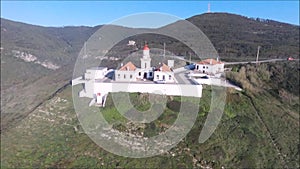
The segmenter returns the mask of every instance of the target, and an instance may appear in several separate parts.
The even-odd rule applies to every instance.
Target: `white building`
[[[158,82],[160,81],[164,83],[173,83],[175,82],[174,73],[170,68],[170,67],[163,63],[163,65],[154,71],[154,76],[153,80],[154,82]]]
[[[123,82],[132,81],[136,81],[137,79],[137,74],[136,70],[137,70],[136,66],[131,62],[129,62],[123,66],[118,70],[115,70],[115,81],[125,81]]]
[[[103,79],[108,71],[107,67],[92,67],[94,68],[87,69],[85,74],[84,75],[84,79],[88,80],[93,79]]]
[[[87,69],[85,73],[83,78],[81,79],[78,78],[73,80],[72,83],[72,85],[75,85],[81,83],[83,84],[84,88],[83,90],[79,92],[79,96],[82,97],[94,97],[96,96],[94,92],[94,84],[96,81],[100,81],[104,79],[105,79],[105,77],[109,71],[108,71],[107,67],[95,67]]]
[[[136,70],[138,71],[138,78],[143,79],[153,79],[153,68],[151,67],[151,63],[150,50],[147,44],[146,44],[143,49],[143,57],[139,60],[141,60],[141,69]]]
[[[115,81],[126,82],[134,81],[153,80],[157,79],[161,80],[165,79],[166,82],[174,82],[174,75],[170,68],[166,65],[165,64],[161,67],[160,68],[155,70],[155,68],[151,67],[151,63],[150,50],[148,46],[149,45],[145,45],[143,49],[143,55],[141,59],[140,58],[141,63],[141,67],[137,68],[132,62],[129,62],[124,65],[119,69],[115,71]],[[156,77],[158,74],[158,78],[154,78],[155,71],[159,71],[161,73],[156,73]],[[170,74],[173,77],[169,78]]]
[[[201,61],[196,64],[195,70],[199,71],[199,73],[203,73],[214,76],[215,75],[219,74],[224,72],[224,63],[220,61],[217,59],[218,60],[212,59],[206,59]]]

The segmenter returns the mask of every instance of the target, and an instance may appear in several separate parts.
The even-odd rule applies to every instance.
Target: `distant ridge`
[[[83,26],[49,27],[38,26],[9,20],[1,18],[1,94],[1,119],[3,112],[7,114],[12,121],[16,119],[21,119],[22,115],[28,113],[29,107],[34,107],[49,96],[53,92],[64,85],[72,75],[73,67],[79,52],[89,37],[101,27],[101,25],[93,27]],[[261,45],[260,58],[285,58],[290,57],[299,58],[299,26],[292,25],[271,20],[257,19],[253,19],[234,14],[222,13],[206,13],[186,19],[201,29],[212,42],[219,54],[222,60],[238,60],[251,59],[255,58],[257,47]],[[167,50],[177,55],[186,55],[190,49],[174,39],[165,36],[150,34],[130,37],[130,40],[135,40],[138,46],[146,41],[148,42],[152,49],[157,48],[163,49],[164,41]],[[102,60],[103,65],[114,67],[124,58],[134,50],[126,45],[129,39],[124,39],[108,52],[108,56],[112,56],[122,58],[117,61],[108,60]],[[117,27],[121,30],[131,29],[133,28]],[[42,64],[48,64],[48,67],[57,69],[48,69]],[[16,52],[18,54],[24,53],[25,56],[16,56]],[[49,86],[41,86],[42,81]],[[175,22],[164,27],[174,26]],[[6,123],[1,126],[11,123],[9,119]]]
[[[206,13],[186,19],[202,30],[212,42],[222,58],[240,58],[255,57],[257,46],[261,46],[261,57],[269,58],[292,57],[299,57],[299,26],[288,24],[266,19],[250,18],[234,14],[224,13]],[[37,26],[8,20],[1,18],[1,47],[4,47],[4,50],[18,49],[27,50],[33,54],[45,60],[49,60],[55,63],[66,64],[75,59],[84,42],[102,25],[93,27],[83,26],[48,27]],[[185,54],[187,49],[179,48],[177,43],[169,43],[167,47],[171,51],[176,54]],[[161,43],[164,39],[157,37],[146,36],[148,42]]]
[[[198,15],[186,19],[201,29],[209,38],[217,49],[220,55],[224,57],[251,57],[255,56],[256,50],[258,45],[262,46],[262,56],[267,58],[270,57],[286,57],[290,56],[295,57],[299,57],[299,26],[288,24],[266,19],[255,18],[249,18],[235,14],[223,13],[208,13],[204,14]]]

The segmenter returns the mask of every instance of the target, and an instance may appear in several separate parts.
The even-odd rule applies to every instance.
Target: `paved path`
[[[180,84],[193,84],[188,78],[185,74],[184,72],[182,73],[178,73],[174,75],[179,85]]]
[[[225,65],[230,65],[241,64],[254,63],[255,65],[256,61],[242,61],[240,62],[224,62]],[[287,59],[269,59],[267,60],[261,60],[257,62],[259,63],[263,63],[272,62],[283,61],[287,61]],[[185,61],[190,62],[190,60],[184,59],[183,57],[177,56],[171,56],[177,59]],[[199,61],[194,61],[192,60],[191,62],[195,64]],[[299,61],[299,59],[295,59],[292,61]]]
[[[240,64],[255,63],[253,64],[258,63],[255,61],[244,61],[240,62],[226,62],[223,64],[227,65],[231,65]],[[257,62],[259,63],[264,63],[271,62],[282,61],[286,61],[286,59],[270,59],[268,60],[263,60]]]
[[[174,69],[174,73],[175,79],[176,79],[178,84],[187,84],[192,85],[190,84],[194,85],[198,83],[196,83],[191,79],[189,78],[188,73],[191,70],[188,70],[184,68],[179,68],[175,70]]]

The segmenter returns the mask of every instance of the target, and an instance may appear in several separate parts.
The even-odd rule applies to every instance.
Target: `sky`
[[[299,25],[299,0],[289,1],[261,1],[257,0],[247,1],[227,1],[229,0],[219,1],[214,0],[208,1],[137,1],[57,1],[6,1],[1,0],[1,18],[4,18],[12,20],[36,25],[61,27],[62,26],[78,26],[82,25],[87,26],[94,26],[104,24],[108,24],[120,18],[137,13],[150,12],[166,13],[184,19],[196,15],[202,14],[208,12],[208,3],[210,3],[211,12],[221,12],[232,13],[254,18],[270,19],[295,25]]]

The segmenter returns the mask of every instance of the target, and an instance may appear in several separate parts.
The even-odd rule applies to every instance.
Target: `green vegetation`
[[[227,78],[234,83],[240,86],[248,92],[251,93],[259,93],[266,90],[274,94],[274,96],[282,95],[286,94],[286,97],[291,93],[299,97],[299,62],[290,62],[286,61],[284,62],[280,62],[265,64],[261,64],[257,66],[249,64],[244,66],[242,65],[237,65],[233,67],[233,71],[227,73]],[[285,98],[288,99],[292,99],[293,98]]]
[[[238,92],[228,88],[227,95],[227,102],[221,122],[211,137],[203,144],[198,144],[198,138],[210,107],[211,91],[210,86],[204,86],[203,96],[200,100],[200,107],[198,116],[195,124],[184,140],[168,152],[151,158],[131,159],[114,155],[104,150],[91,141],[82,130],[72,107],[71,91],[70,87],[42,105],[27,117],[17,126],[2,134],[1,145],[1,167],[5,168],[16,167],[67,167],[84,168],[88,167],[121,168],[160,168],[201,167],[209,166],[215,168],[223,167],[228,168],[281,168],[285,166],[292,168],[299,167],[299,120],[299,96],[290,92],[298,80],[290,81],[286,87],[283,83],[272,89],[286,92],[275,95],[268,85],[272,86],[274,81],[279,82],[283,76],[285,81],[291,77],[277,75],[273,77],[274,66],[284,72],[298,65],[283,63],[278,65],[270,64],[256,66],[238,66],[237,71],[228,76],[245,87],[245,91]],[[192,98],[168,97],[166,107],[162,115],[152,123],[146,123],[144,128],[139,129],[145,137],[154,136],[164,131],[173,124],[177,117],[181,102],[194,101]],[[123,132],[127,131],[128,127],[136,125],[131,123],[118,112],[114,106],[111,94],[107,100],[107,106],[99,109],[109,123],[114,124],[114,128]],[[148,110],[150,97],[146,94],[133,93],[129,95],[131,102],[141,106],[139,110]],[[255,76],[253,72],[258,71],[265,75],[269,69],[270,78]],[[259,90],[254,90],[253,81],[264,87]],[[242,71],[248,79],[239,78]]]
[[[299,58],[299,26],[292,25],[269,20],[248,18],[226,13],[210,13],[206,14],[194,16],[186,20],[191,22],[201,29],[211,41],[217,50],[222,59],[229,60],[238,60],[236,61],[246,60],[250,58],[255,58],[258,46],[261,46],[260,54],[261,58],[281,58],[294,57]]]
[[[97,145],[85,134],[78,120],[72,104],[71,87],[62,88],[71,78],[74,61],[85,40],[100,27],[77,27],[49,28],[29,25],[1,19],[1,52],[1,168],[142,168],[199,168],[209,166],[215,168],[270,168],[299,168],[299,62],[283,62],[255,65],[242,65],[232,66],[232,71],[227,73],[227,78],[244,89],[241,93],[228,88],[227,95],[227,102],[221,122],[211,137],[203,144],[198,144],[198,138],[209,111],[211,100],[211,91],[210,86],[204,86],[203,96],[200,100],[200,107],[195,125],[186,137],[175,147],[168,152],[151,158],[134,159],[117,156],[108,152]],[[217,13],[200,15],[187,19],[197,26],[205,33],[215,46],[223,60],[253,60],[258,45],[262,46],[261,53],[261,58],[279,57],[284,58],[289,56],[299,58],[299,26],[295,26],[268,20],[256,20],[230,14]],[[176,119],[182,103],[190,102],[197,103],[194,98],[178,97],[165,97],[151,96],[144,94],[134,93],[129,95],[131,103],[137,111],[146,112],[151,108],[150,100],[165,101],[165,107],[163,113],[155,121],[136,127],[146,138],[156,135],[170,127]],[[99,108],[99,111],[114,128],[126,132],[129,127],[134,127],[138,125],[130,122],[121,114],[133,110],[127,105],[120,105],[123,112],[117,110],[112,100],[112,95],[108,96],[106,108]],[[184,55],[191,50],[179,42],[169,37],[149,34],[129,38],[140,44],[146,40],[152,48],[162,48],[164,41],[168,50],[178,55]],[[28,52],[35,55],[42,60],[47,60],[67,66],[55,71],[51,71],[32,63],[26,63],[19,59],[12,57],[11,53],[12,49]],[[125,39],[119,43],[111,50],[110,54],[120,54],[116,57],[124,58],[133,50],[124,44],[129,40]],[[102,63],[105,66],[117,65],[105,59]],[[62,91],[52,95],[61,87]]]

